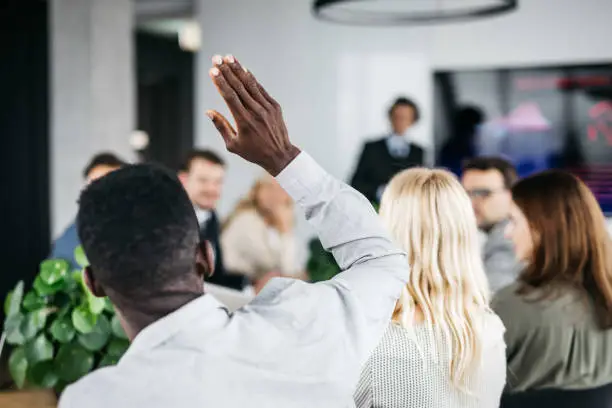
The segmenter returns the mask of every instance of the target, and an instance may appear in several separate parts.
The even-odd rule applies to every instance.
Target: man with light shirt
[[[410,140],[410,128],[419,121],[420,113],[418,107],[412,100],[401,96],[393,104],[389,110],[389,118],[391,123],[392,133],[381,139],[366,143],[361,154],[356,170],[351,182],[352,186],[363,194],[372,202],[379,203],[383,192],[386,185],[395,174],[407,168],[424,165],[424,150]]]
[[[393,244],[370,203],[358,192],[329,175],[310,156],[291,143],[279,105],[234,57],[215,57],[209,74],[236,121],[236,130],[216,110],[207,112],[231,152],[267,170],[301,207],[325,247],[332,251],[342,272],[331,280],[314,284],[288,278],[273,278],[253,301],[231,314],[212,294],[204,293],[201,276],[213,272],[209,249],[202,251],[193,206],[175,176],[155,166],[139,165],[126,167],[89,186],[81,195],[78,220],[79,234],[91,265],[84,271],[84,280],[96,297],[108,295],[132,344],[116,366],[99,369],[64,390],[59,408],[133,408],[270,407],[301,408],[354,407],[353,395],[362,367],[386,330],[399,295],[410,278],[406,255]]]
[[[483,246],[483,260],[490,288],[493,293],[515,281],[522,267],[521,263],[516,258],[512,241],[505,236],[505,230],[510,218],[510,209],[512,201],[511,188],[518,178],[514,165],[501,157],[486,157],[482,156],[469,159],[463,164],[461,182],[471,199],[479,229],[487,236]]]

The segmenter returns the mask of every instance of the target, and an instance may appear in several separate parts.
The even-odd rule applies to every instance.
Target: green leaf
[[[61,380],[71,383],[76,381],[89,372],[94,367],[94,359],[93,354],[74,342],[69,344],[65,344],[61,346],[55,359],[56,372]]]
[[[56,373],[55,366],[53,361],[45,361],[34,365],[29,368],[27,372],[28,383],[35,386],[39,388],[48,389],[55,387],[59,380],[59,378]]]
[[[105,310],[114,314],[115,310],[113,305],[109,298],[107,296],[105,299],[104,297],[105,305]]]
[[[83,284],[83,271],[81,270],[74,270],[71,276],[72,276],[72,280],[73,280],[79,284]]]
[[[107,366],[112,366],[116,365],[119,361],[120,357],[114,356],[115,355],[106,354],[101,360],[98,366],[98,368],[106,367]]]
[[[45,297],[39,297],[35,291],[29,291],[25,296],[23,300],[23,306],[25,310],[29,311],[33,311],[39,309],[43,307],[48,303]]]
[[[69,265],[67,261],[59,259],[53,260],[47,260],[42,262],[40,268],[40,272],[39,276],[44,283],[51,286],[59,282],[64,280],[68,273]]]
[[[72,315],[72,323],[75,329],[79,332],[85,334],[92,332],[96,324],[98,316],[92,313],[87,306],[81,305],[73,310]]]
[[[86,289],[87,291],[87,298],[89,309],[93,314],[98,315],[102,313],[105,307],[105,303],[104,298],[100,298],[93,295],[89,290],[90,289]]]
[[[29,313],[25,315],[25,317],[21,324],[21,332],[26,340],[30,340],[35,337],[38,332],[43,329],[46,323],[47,318],[50,313],[50,309],[40,309]]]
[[[75,334],[75,330],[73,326],[70,318],[65,317],[55,319],[51,325],[49,330],[53,338],[57,341],[61,343],[68,343],[74,338]]]
[[[89,262],[87,258],[81,245],[80,245],[75,248],[74,255],[74,257],[78,265],[84,268],[85,267],[89,266]]]
[[[54,294],[61,290],[64,286],[64,282],[62,281],[57,282],[52,285],[46,284],[42,279],[39,274],[34,281],[33,286],[37,293],[41,296],[46,296]]]
[[[117,315],[114,315],[111,321],[111,325],[113,334],[118,338],[121,339],[128,339],[128,338],[123,328]]]
[[[98,351],[102,349],[107,343],[111,335],[111,325],[107,317],[103,315],[99,315],[95,326],[91,332],[87,334],[79,334],[78,339],[79,343],[85,348],[90,351]]]
[[[113,338],[109,344],[107,350],[107,354],[115,357],[120,358],[125,352],[129,347],[129,341],[121,339]]]
[[[7,315],[8,317],[10,308],[13,292],[14,291],[10,291],[7,295],[4,302],[4,313],[6,317]]]
[[[53,354],[54,350],[52,343],[47,339],[44,333],[40,333],[33,341],[27,343],[24,347],[27,360],[29,365],[33,365],[43,361],[50,360],[53,358]]]
[[[28,360],[27,360],[25,351],[23,347],[18,348],[14,349],[9,358],[9,369],[11,376],[19,389],[23,388],[25,382],[28,365]]]
[[[20,330],[15,330],[7,334],[6,341],[8,344],[15,345],[21,345],[25,344],[26,340],[24,336],[22,335]]]
[[[4,331],[9,332],[20,328],[20,326],[24,319],[24,315],[20,313],[18,314],[12,315],[8,317],[5,321],[4,326]]]
[[[8,344],[15,345],[20,345],[24,344],[26,340],[21,331],[21,326],[25,319],[24,315],[20,314],[16,314],[8,317],[5,321],[4,327],[4,331],[6,334],[6,340]]]
[[[18,314],[20,310],[20,306],[22,301],[24,289],[24,285],[23,281],[19,281],[16,285],[14,289],[8,294],[6,300],[5,298],[4,311],[6,316],[12,316]]]

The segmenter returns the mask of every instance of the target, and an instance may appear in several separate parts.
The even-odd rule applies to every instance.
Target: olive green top
[[[506,328],[505,336],[508,373],[505,393],[546,388],[565,389],[583,389],[592,388],[612,383],[612,330],[601,330],[597,323],[593,305],[586,295],[574,288],[564,287],[543,301],[541,292],[522,296],[515,293],[519,284],[513,284],[499,291],[494,298],[492,306],[503,322]]]

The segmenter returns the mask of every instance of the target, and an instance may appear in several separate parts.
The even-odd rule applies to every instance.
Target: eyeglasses
[[[489,198],[491,195],[505,191],[502,189],[493,190],[489,189],[474,189],[472,190],[466,190],[467,193],[469,197],[474,199],[475,198],[484,199]]]

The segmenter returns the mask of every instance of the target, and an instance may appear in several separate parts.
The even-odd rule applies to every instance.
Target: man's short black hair
[[[468,159],[464,162],[462,168],[462,172],[465,172],[469,170],[478,170],[482,171],[493,170],[497,170],[502,175],[504,182],[504,188],[509,189],[514,185],[518,178],[517,172],[515,166],[509,161],[501,157],[487,156],[482,156]]]
[[[110,152],[101,152],[92,157],[86,166],[83,171],[83,178],[87,178],[93,169],[101,165],[105,166],[114,167],[123,167],[126,163],[122,160],[116,155]]]
[[[197,159],[201,159],[212,163],[221,166],[225,166],[225,162],[219,155],[214,152],[210,150],[201,150],[197,149],[190,151],[181,164],[179,171],[189,172],[193,160]]]
[[[175,174],[155,165],[139,164],[125,166],[92,183],[81,193],[77,218],[78,234],[96,280],[106,289],[110,289],[123,296],[131,297],[158,293],[170,287],[176,288],[186,281],[195,270],[196,250],[199,240],[197,219],[191,202]]]
[[[414,123],[418,122],[420,118],[420,110],[417,105],[414,101],[406,97],[398,97],[394,102],[390,108],[388,113],[390,117],[391,116],[396,107],[405,106],[412,108],[414,115]]]

